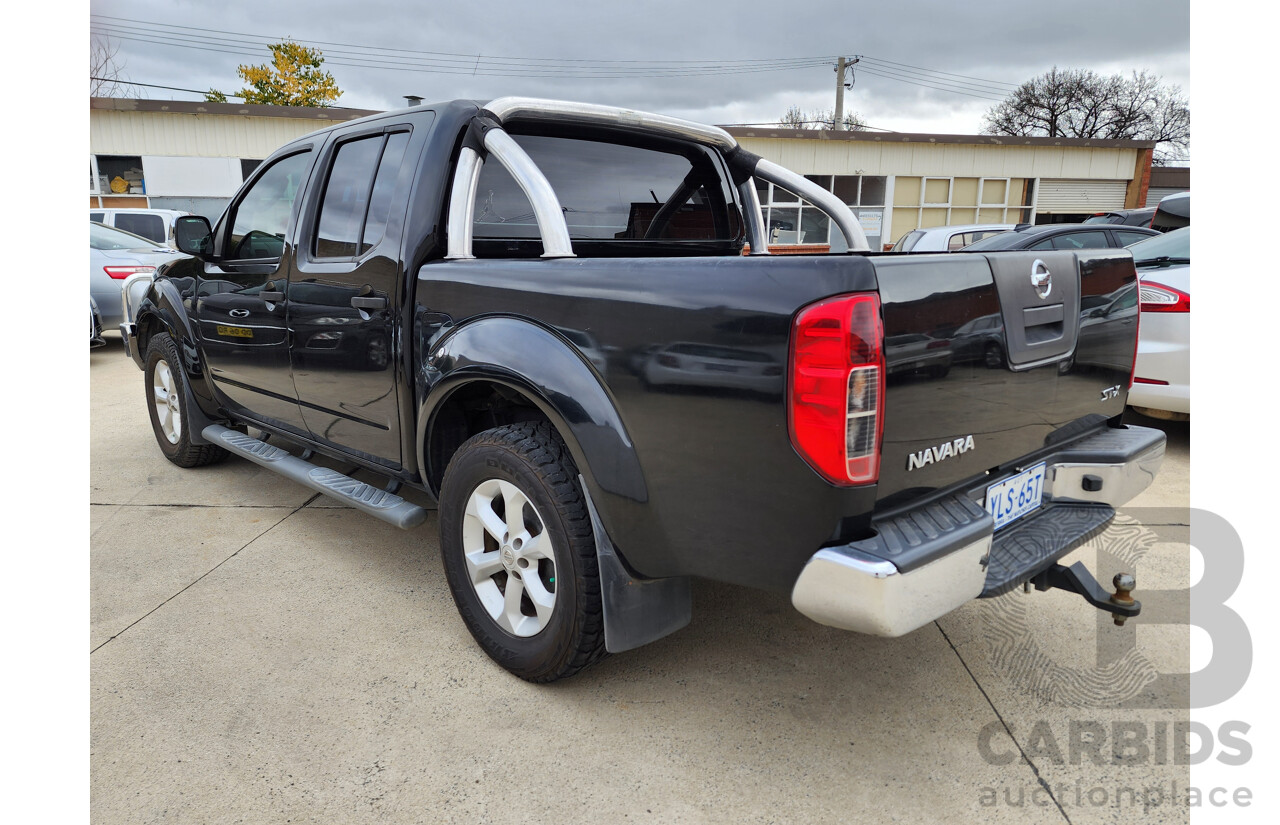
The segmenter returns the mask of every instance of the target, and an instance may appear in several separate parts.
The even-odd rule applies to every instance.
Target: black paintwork
[[[308,251],[321,193],[314,173],[299,194],[281,261],[269,266],[183,259],[163,269],[138,317],[140,343],[161,328],[176,336],[198,405],[211,419],[281,431],[326,453],[435,493],[455,433],[466,424],[459,399],[470,399],[482,416],[488,403],[511,402],[550,420],[566,439],[612,541],[632,568],[646,577],[696,575],[760,587],[787,590],[818,547],[866,537],[872,515],[963,484],[1069,433],[1081,434],[1120,414],[1124,395],[1100,401],[1101,389],[1126,383],[1136,334],[1133,267],[1127,253],[1101,251],[1079,254],[1078,309],[1064,323],[1080,326],[1076,346],[1050,364],[1014,372],[1009,360],[1000,291],[985,256],[838,255],[746,257],[713,246],[696,256],[672,247],[670,257],[515,258],[444,261],[443,221],[452,166],[475,104],[457,102],[388,113],[321,131],[277,152],[278,157],[306,143],[323,170],[341,139],[386,129],[412,129],[390,220],[381,243],[361,258],[339,264],[314,261]],[[791,324],[799,308],[832,295],[879,290],[883,303],[888,381],[880,484],[844,489],[823,481],[791,447],[784,396]],[[971,434],[977,447],[957,457],[907,473],[908,454]],[[247,318],[262,325],[251,341],[229,331]],[[212,249],[226,248],[226,216],[213,230]],[[385,307],[363,311],[351,299],[385,299]]]

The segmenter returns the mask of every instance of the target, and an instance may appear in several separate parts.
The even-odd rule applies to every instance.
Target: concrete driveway
[[[1149,588],[1174,591],[1122,630],[1066,592],[1015,594],[970,605],[899,640],[882,640],[827,629],[795,613],[786,597],[706,582],[695,583],[693,624],[676,634],[550,687],[527,684],[499,669],[478,649],[457,616],[441,569],[435,517],[417,529],[401,532],[238,459],[185,472],[166,462],[153,441],[139,372],[114,338],[91,354],[91,804],[94,823],[623,822],[1056,822],[1187,821],[1187,810],[1172,800],[1188,783],[1188,768],[1154,756],[1162,727],[1186,719],[1185,681],[1159,675],[1189,672],[1189,628],[1155,621],[1176,612],[1189,578],[1186,513],[1189,491],[1189,427],[1169,424],[1170,451],[1160,479],[1103,540],[1112,555],[1085,548],[1076,553],[1106,582],[1121,564],[1137,569],[1140,599]],[[1133,743],[1140,728],[1148,755],[1113,754],[1115,739]]]

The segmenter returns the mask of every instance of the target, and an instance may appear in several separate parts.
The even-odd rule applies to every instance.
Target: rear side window
[[[114,225],[118,228],[157,242],[164,242],[166,238],[165,225],[163,220],[159,215],[145,214],[137,214],[116,212]]]
[[[98,223],[104,223],[104,213],[100,212],[91,212],[89,217],[91,221]]]
[[[547,178],[561,203],[571,239],[578,241],[741,241],[741,219],[712,156],[697,146],[668,151],[645,147],[557,137],[519,135],[513,136]],[[532,206],[516,182],[495,158],[482,168],[475,203],[473,234],[476,239],[535,240],[540,237]]]
[[[1113,230],[1121,246],[1129,246],[1129,245],[1145,239],[1150,236],[1144,233],[1121,230]]]
[[[1054,237],[1052,240],[1054,248],[1060,250],[1072,250],[1102,248],[1107,248],[1109,244],[1106,234],[1101,231],[1091,231],[1087,232],[1070,233]]]
[[[390,208],[394,186],[409,137],[406,131],[388,135],[380,134],[349,141],[340,145],[336,153],[326,181],[317,227],[314,255],[318,258],[350,258],[362,254],[376,244],[384,233]]]

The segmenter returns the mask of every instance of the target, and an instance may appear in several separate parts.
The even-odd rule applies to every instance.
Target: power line
[[[834,64],[837,58],[829,56],[727,60],[613,60],[519,57],[405,49],[332,41],[296,41],[303,45],[326,46],[325,60],[330,66],[463,76],[506,77],[515,74],[528,78],[578,80],[607,80],[717,76],[801,70]],[[91,14],[91,32],[132,42],[259,58],[269,45],[281,40],[254,34]],[[999,102],[1017,85],[877,58],[860,56],[859,69],[869,75],[933,90]]]
[[[949,75],[955,77],[979,81],[984,84],[1007,87],[1012,90],[1018,88],[1018,84],[1011,84],[1004,82],[984,79],[971,76],[957,74],[924,68],[910,64],[898,63],[884,59],[866,56],[861,56],[863,60],[911,69],[916,69],[933,74]]]
[[[488,68],[506,73],[513,69],[528,69],[545,72],[574,72],[688,74],[753,71],[772,71],[813,67],[831,62],[835,58],[827,56],[739,60],[661,61],[564,59],[556,58],[527,58],[400,49],[357,44],[307,40],[297,42],[359,49],[353,53],[342,48],[325,50],[326,55],[340,55],[358,62],[414,61],[406,65],[465,68],[468,75],[479,60]],[[177,45],[214,50],[213,46],[230,47],[238,53],[246,53],[245,48],[266,48],[269,44],[280,40],[238,32],[163,24],[126,25],[143,22],[91,14],[103,20],[120,20],[126,23],[95,22],[90,25],[101,35],[165,45]],[[395,53],[368,56],[370,51]],[[212,37],[208,35],[230,35],[226,37]],[[183,30],[166,32],[165,28]],[[197,36],[183,33],[196,31]]]
[[[150,84],[123,80],[119,79],[90,76],[91,80],[99,81],[121,85],[136,86],[194,93],[195,94],[208,94],[210,90],[198,90],[154,84]],[[243,96],[235,94],[224,93],[226,97],[234,97],[243,99]]]
[[[868,68],[862,70],[867,73],[886,79],[937,90],[974,97],[995,102],[1002,102],[1004,97],[994,97],[988,94],[983,94],[952,87],[944,87],[907,78],[884,73],[878,69]]]
[[[828,61],[819,59],[806,63],[744,67],[710,66],[699,69],[658,68],[644,69],[632,68],[526,67],[508,64],[489,65],[495,61],[485,58],[471,57],[471,66],[431,59],[421,59],[410,62],[394,56],[360,57],[337,51],[326,52],[325,64],[358,68],[383,69],[453,75],[507,77],[516,72],[525,77],[577,79],[661,78],[726,75],[792,70],[827,65]],[[207,39],[177,38],[139,35],[113,30],[93,29],[97,33],[123,40],[241,56],[262,57],[261,51],[245,47],[251,44],[220,43],[215,39],[212,45],[200,45],[211,42]]]

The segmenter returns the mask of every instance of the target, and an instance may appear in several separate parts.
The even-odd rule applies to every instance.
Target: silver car
[[[989,236],[1005,232],[1014,229],[1014,224],[970,224],[943,226],[913,230],[902,237],[893,247],[891,251],[898,252],[941,252],[954,251]]]
[[[116,330],[123,319],[122,290],[125,279],[136,272],[153,273],[160,264],[172,260],[181,253],[136,235],[90,221],[90,293],[99,310],[104,330]]]

